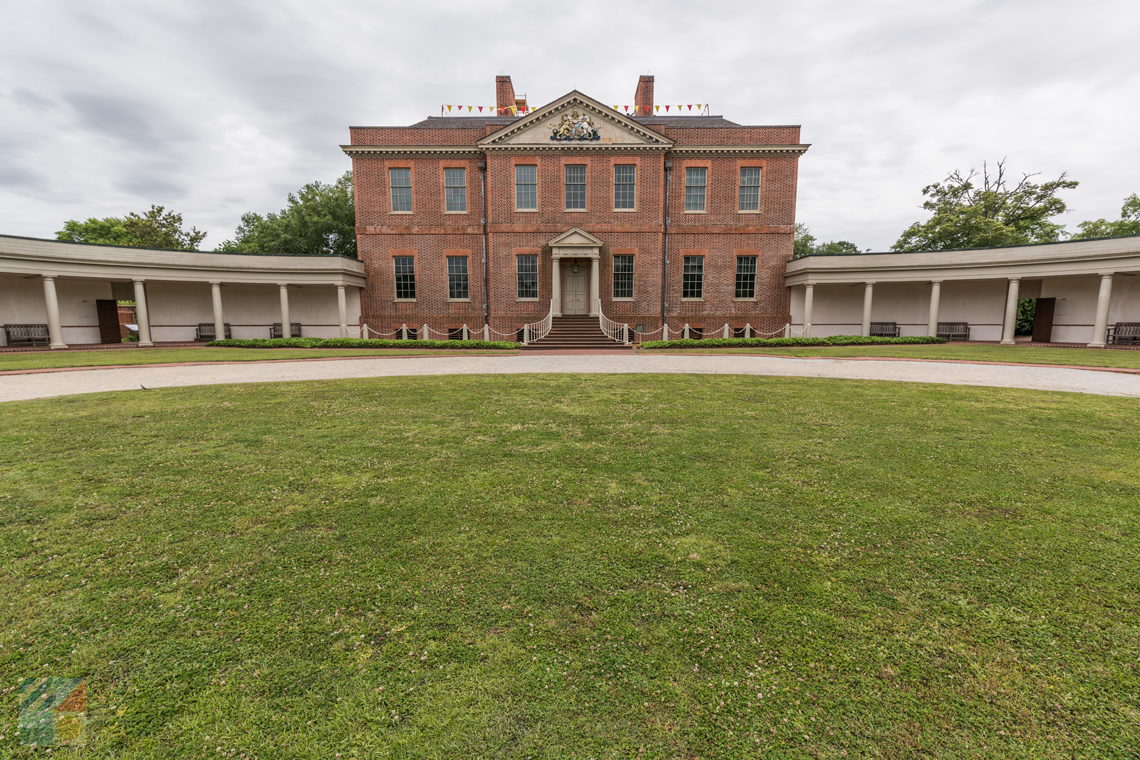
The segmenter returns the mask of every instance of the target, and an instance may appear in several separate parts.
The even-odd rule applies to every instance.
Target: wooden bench
[[[282,338],[282,323],[273,323],[270,330],[270,338]],[[297,322],[291,322],[290,327],[291,337],[302,337],[302,332],[301,323]]]
[[[7,346],[28,345],[50,345],[50,336],[47,324],[4,324]]]
[[[871,322],[869,335],[876,337],[900,337],[900,328],[896,322]]]
[[[967,322],[937,322],[936,336],[942,338],[949,340],[969,340],[969,332],[970,328]]]
[[[211,322],[209,323],[199,323],[196,329],[195,341],[199,342],[209,342],[216,339],[215,323]],[[232,338],[231,327],[229,323],[224,323],[225,338],[228,339]]]
[[[1107,335],[1107,343],[1119,345],[1133,345],[1140,344],[1140,322],[1119,322],[1108,328]]]

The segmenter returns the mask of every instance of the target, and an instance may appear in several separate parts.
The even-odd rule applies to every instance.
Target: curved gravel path
[[[929,361],[819,359],[762,357],[733,355],[711,356],[620,354],[598,355],[521,355],[500,356],[379,358],[340,360],[319,360],[91,369],[87,370],[0,376],[0,402],[130,389],[238,383],[294,381],[392,376],[459,374],[576,373],[678,373],[818,377],[1005,387],[1117,396],[1140,397],[1140,375],[1056,367],[972,364]]]

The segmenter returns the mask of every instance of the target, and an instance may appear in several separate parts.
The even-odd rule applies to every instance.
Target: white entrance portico
[[[600,293],[600,249],[603,244],[601,240],[579,228],[574,227],[550,240],[548,244],[552,252],[552,292],[551,312],[553,316],[580,315],[598,316],[601,312]]]

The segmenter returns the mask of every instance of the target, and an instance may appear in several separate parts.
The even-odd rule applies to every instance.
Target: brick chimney
[[[516,99],[510,75],[498,75],[496,78],[496,113],[499,115],[510,115],[509,108],[516,105]]]
[[[654,75],[641,75],[639,79],[634,98],[635,104],[635,115],[653,115],[654,87]]]

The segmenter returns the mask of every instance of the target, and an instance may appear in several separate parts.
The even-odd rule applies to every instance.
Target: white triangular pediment
[[[519,148],[530,147],[569,149],[611,148],[616,146],[643,147],[668,147],[673,143],[665,137],[589,97],[574,91],[484,138],[480,143],[481,147]]]
[[[548,242],[549,247],[599,247],[604,244],[600,239],[594,236],[578,227],[574,227],[560,234]]]

